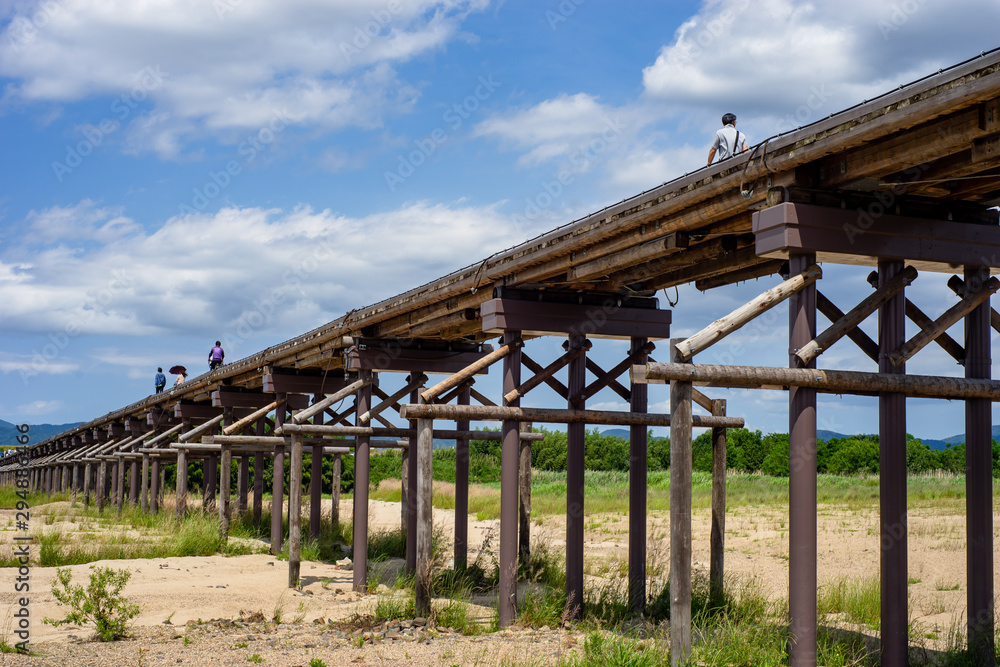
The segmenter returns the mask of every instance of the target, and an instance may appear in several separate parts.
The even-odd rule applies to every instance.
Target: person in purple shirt
[[[210,352],[208,359],[210,370],[213,370],[222,365],[224,361],[224,352],[221,346],[221,341],[216,341],[215,345]]]

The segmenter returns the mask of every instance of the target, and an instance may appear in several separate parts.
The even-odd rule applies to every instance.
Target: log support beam
[[[501,490],[498,607],[499,628],[505,628],[513,624],[516,619],[517,599],[517,548],[518,478],[519,424],[513,417],[503,420],[501,427]],[[502,391],[505,396],[521,385],[521,333],[517,330],[504,331],[502,340],[505,346],[510,346],[510,352],[503,360]],[[503,407],[518,408],[520,401],[518,397],[510,401],[504,400]]]
[[[628,583],[629,607],[635,615],[641,614],[644,609],[646,600],[647,511],[647,479],[648,457],[647,427],[633,424],[629,430],[629,496]],[[631,387],[630,411],[641,415],[648,410],[648,386],[632,383]],[[637,364],[645,364],[648,360],[647,340],[643,338],[631,338],[630,359]]]

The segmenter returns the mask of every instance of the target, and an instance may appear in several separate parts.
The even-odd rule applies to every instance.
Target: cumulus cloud
[[[515,228],[493,206],[479,207],[414,202],[396,210],[359,217],[348,217],[303,206],[289,211],[231,207],[215,213],[175,216],[149,232],[133,228],[122,212],[84,202],[74,207],[31,212],[29,221],[56,220],[71,226],[73,211],[88,221],[90,230],[102,230],[110,224],[130,229],[130,233],[71,247],[40,234],[32,241],[0,251],[0,286],[6,297],[4,323],[5,331],[66,334],[161,335],[190,334],[218,337],[221,330],[245,337],[264,329],[289,337],[427,280],[431,280],[521,240],[526,230]],[[125,365],[150,365],[149,359],[138,359]]]
[[[383,114],[405,110],[417,98],[417,89],[399,80],[393,67],[454,40],[467,14],[485,9],[490,0],[418,0],[402,2],[359,0],[332,3],[319,0],[289,0],[280,4],[258,0],[221,0],[212,3],[181,0],[141,3],[119,0],[97,3],[80,0],[20,2],[7,10],[7,23],[0,32],[0,74],[12,80],[3,93],[6,101],[63,103],[98,96],[117,97],[131,127],[131,143],[167,155],[178,152],[182,137],[198,130],[214,133],[260,127],[275,110],[284,109],[297,123],[329,129],[379,126]],[[154,82],[149,72],[163,75]]]
[[[53,413],[59,410],[63,407],[63,403],[58,400],[52,400],[48,401],[40,400],[36,400],[18,407],[17,412],[24,415],[31,416],[39,416]]]

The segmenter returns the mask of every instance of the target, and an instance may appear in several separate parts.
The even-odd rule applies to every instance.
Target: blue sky
[[[221,337],[232,361],[433,278],[703,165],[720,114],[733,111],[752,144],[994,47],[1000,8],[994,1],[899,0],[654,2],[437,0],[158,0],[154,1],[4,0],[0,5],[0,266],[0,418],[13,422],[65,422],[91,419],[147,395],[157,365],[183,364],[200,374],[212,342]],[[730,339],[700,360],[786,365],[785,309]],[[774,284],[770,279],[703,294],[681,287],[673,334],[690,334]],[[755,429],[786,431],[787,399],[783,393],[716,392]],[[847,432],[877,429],[875,400],[830,397],[821,400],[820,427]],[[962,404],[910,401],[909,431],[941,438],[964,431]],[[864,270],[828,266],[823,291],[847,309],[865,295]],[[927,274],[915,283],[912,298],[934,317],[953,303],[940,275]],[[845,342],[820,358],[821,366],[871,370],[871,364]],[[962,370],[934,348],[909,363],[910,372],[959,374]],[[624,346],[598,343],[600,361],[613,365]],[[549,198],[556,175],[570,169],[574,181]],[[555,356],[559,341],[532,343],[540,358]],[[591,405],[611,409],[624,405],[601,393]],[[650,399],[665,411],[667,389],[657,388]]]

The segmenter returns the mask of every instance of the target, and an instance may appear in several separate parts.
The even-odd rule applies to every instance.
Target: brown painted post
[[[584,502],[585,424],[579,422],[567,424],[567,464],[566,586],[568,613],[569,618],[579,618],[582,613],[584,585]],[[572,401],[572,397],[578,396],[586,387],[586,354],[582,354],[568,363],[568,394],[571,398],[568,404],[568,409],[585,410],[585,400]],[[586,339],[582,334],[570,334],[566,351],[579,349],[585,345]]]
[[[107,461],[104,460],[105,470],[109,477],[107,481],[109,493],[106,498],[102,495],[101,501],[106,501],[106,504],[110,505],[117,497],[118,475],[118,460],[116,460],[108,466]]]
[[[630,427],[629,504],[629,539],[628,548],[629,608],[637,615],[645,608],[646,594],[647,514],[648,431],[645,426],[634,425]],[[648,385],[630,382],[630,411],[634,413],[646,413],[648,408]],[[638,337],[632,337],[630,354],[636,354],[645,347],[649,339]],[[634,364],[645,364],[648,358],[648,354],[637,354]]]
[[[188,492],[188,471],[187,452],[183,449],[177,449],[176,480],[176,516],[179,521],[184,519],[186,515]],[[191,430],[190,418],[183,418],[181,433],[185,433]]]
[[[370,450],[370,436],[357,436],[356,440],[355,457],[355,476],[353,516],[353,590],[359,592],[367,592],[368,509],[369,496]],[[356,426],[364,426],[357,418],[370,409],[372,388],[370,383],[358,390],[356,401]],[[371,370],[360,370],[358,380],[371,378]]]
[[[262,518],[263,490],[264,455],[261,451],[254,454],[254,479],[253,522],[255,526],[260,526]],[[260,436],[265,435],[266,420],[266,416],[257,421],[256,428],[256,434]]]
[[[159,466],[159,495],[158,502],[161,503],[163,502],[165,496],[166,482],[166,472],[167,464],[164,460]]]
[[[216,509],[216,498],[218,491],[218,472],[219,458],[217,454],[211,452],[204,460],[203,489],[203,510],[210,513]],[[221,433],[221,423],[219,430]]]
[[[140,468],[139,461],[134,458],[130,460],[129,469],[129,482],[128,499],[131,504],[135,505],[139,505],[139,497],[140,481],[139,476]],[[131,449],[134,450],[141,444],[141,441],[134,443]]]
[[[160,484],[161,479],[160,461],[158,457],[151,460],[150,499],[150,507],[153,514],[159,513],[159,506],[161,490]]]
[[[80,476],[79,470],[80,464],[75,462],[71,467],[71,479],[70,486],[72,493],[72,502],[75,503],[80,482],[79,478]]]
[[[817,502],[816,391],[810,388],[792,387],[789,391],[790,477],[789,539],[790,543],[789,566],[790,667],[815,667],[817,656]],[[815,362],[805,367],[793,353],[816,337],[816,287],[814,283],[789,298],[789,368],[815,367]],[[790,272],[794,275],[803,271],[816,261],[813,254],[795,254],[790,257]]]
[[[289,496],[290,515],[289,530],[289,554],[288,587],[295,588],[299,585],[301,553],[302,484],[303,468],[303,440],[301,434],[292,434],[291,439],[291,450]]]
[[[228,535],[230,524],[230,495],[232,476],[231,466],[232,456],[232,446],[224,444],[221,449],[220,479],[219,494],[219,535],[221,540],[225,543],[228,539]]]
[[[691,654],[692,542],[691,521],[692,469],[692,386],[690,382],[673,381],[670,385],[670,528],[671,532],[670,547],[670,636],[671,666],[687,665]],[[684,339],[671,339],[669,348],[671,363],[682,363],[682,359],[675,346]]]
[[[517,539],[518,489],[518,456],[520,439],[518,421],[506,420],[502,422],[501,479],[498,611],[498,623],[501,629],[509,626],[516,620],[517,590]],[[503,360],[503,391],[504,396],[521,385],[521,353],[519,343]],[[506,330],[503,335],[503,344],[511,344],[520,339],[520,330]],[[510,401],[504,399],[503,405],[516,407],[520,405],[520,398]]]
[[[311,453],[310,502],[310,535],[312,539],[318,539],[320,534],[322,491],[322,480],[323,459],[322,446],[313,446]],[[326,395],[318,394],[313,396],[313,403],[323,400]],[[313,422],[319,424],[323,422],[323,414],[321,411]]]
[[[468,437],[461,437],[456,440],[456,477],[455,500],[454,553],[454,570],[466,569],[468,563],[468,510],[469,488],[469,454],[470,442]],[[469,405],[471,400],[471,386],[466,386],[459,394],[457,398],[457,405]],[[465,431],[469,430],[470,424],[469,420],[456,420],[456,430]]]
[[[522,439],[519,443],[519,525],[518,558],[521,565],[527,567],[530,562],[531,491],[531,441]],[[529,421],[520,424],[519,431],[528,433],[532,432],[532,425]]]
[[[908,664],[907,567],[907,526],[906,413],[905,394],[881,392],[879,396],[880,498],[880,525],[881,557],[880,561],[882,665],[886,667],[904,666]],[[895,366],[888,356],[906,342],[905,325],[905,293],[901,290],[879,308],[879,373],[884,374],[905,374],[905,366]],[[904,270],[904,262],[896,260],[880,260],[878,266],[879,285],[883,286]]]
[[[712,428],[713,453],[712,476],[712,523],[710,541],[710,596],[715,603],[722,604],[724,589],[724,563],[725,541],[727,465],[727,436],[725,428]],[[712,401],[711,413],[715,416],[726,416],[727,404],[726,399],[717,399]]]
[[[417,515],[418,493],[417,483],[418,477],[418,434],[417,427],[419,423],[415,420],[409,420],[409,425],[414,431],[414,435],[408,438],[408,448],[404,451],[405,456],[401,503],[404,507],[400,511],[405,516],[406,556],[405,573],[410,574],[416,573],[417,559],[417,542],[418,520]],[[415,404],[420,402],[420,388],[415,388],[410,395],[410,402]],[[407,382],[417,374],[413,373],[407,378]]]
[[[979,665],[994,665],[994,607],[992,457],[991,402],[984,399],[967,399],[966,404],[966,448],[968,645]],[[991,316],[990,300],[988,299],[965,317],[965,345],[966,355],[965,372],[967,378],[991,378],[990,322]],[[965,266],[965,281],[967,293],[975,292],[988,277],[987,271],[971,266]]]
[[[340,513],[339,508],[341,492],[342,456],[339,454],[334,455],[332,475],[331,520],[334,526],[338,525],[340,521]]]
[[[141,490],[140,503],[142,514],[148,513],[149,507],[149,484],[150,462],[150,457],[148,453],[142,453],[141,484]]]
[[[248,505],[249,467],[249,455],[245,454],[239,457],[237,490],[238,498],[238,510],[242,515],[247,511]]]
[[[284,476],[284,459],[285,445],[278,445],[274,447],[271,516],[271,554],[277,554],[281,552],[283,541]],[[275,427],[283,425],[285,420],[286,409],[285,405],[279,405],[275,413]],[[285,393],[277,393],[276,400],[285,399]]]
[[[117,515],[121,517],[123,510],[125,491],[125,474],[126,460],[119,456],[116,462],[117,479],[116,498]]]
[[[433,419],[419,419],[417,423],[417,456],[411,462],[417,470],[417,506],[415,591],[415,603],[416,613],[420,616],[429,616],[431,609],[432,555],[433,509],[432,504],[433,482]],[[420,403],[424,402],[422,397],[417,397]]]
[[[92,473],[93,463],[84,463],[84,479],[83,483],[84,499],[84,507],[90,507],[91,487]]]

